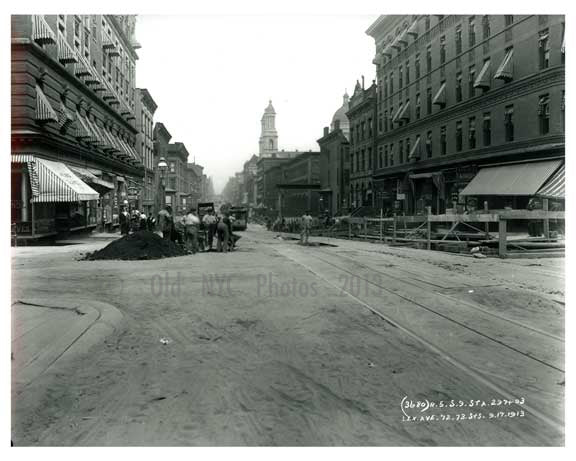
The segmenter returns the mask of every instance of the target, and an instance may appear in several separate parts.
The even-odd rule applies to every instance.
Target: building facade
[[[154,135],[153,131],[154,123],[153,118],[157,105],[147,89],[136,88],[135,93],[135,105],[136,127],[138,131],[136,138],[136,150],[139,155],[144,168],[143,186],[139,192],[139,209],[147,214],[158,214],[158,210],[155,204],[157,190],[156,186],[155,170],[157,163],[154,153]]]
[[[154,124],[153,137],[154,141],[155,173],[154,177],[155,181],[156,198],[155,203],[157,211],[161,209],[166,205],[172,205],[172,196],[167,200],[166,187],[167,189],[167,171],[161,171],[158,167],[161,158],[167,161],[169,144],[172,137],[171,135],[163,123],[159,122]]]
[[[350,210],[365,206],[374,206],[374,194],[372,178],[375,169],[374,158],[374,153],[376,145],[376,114],[377,86],[375,82],[367,89],[364,88],[364,77],[361,84],[357,82],[354,92],[350,100],[347,115],[350,125]]]
[[[511,15],[441,16],[416,15],[412,16],[380,16],[366,32],[375,39],[378,89],[377,107],[378,123],[376,164],[374,178],[380,192],[380,207],[402,213],[423,213],[429,206],[433,213],[444,213],[448,209],[459,211],[487,206],[491,208],[524,207],[529,197],[513,195],[491,195],[489,189],[475,197],[461,193],[476,175],[479,168],[513,162],[532,162],[564,158],[564,17],[551,15]]]
[[[165,194],[166,204],[171,206],[173,210],[176,214],[183,214],[189,209],[190,192],[187,169],[187,163],[189,154],[184,144],[180,142],[168,144],[166,160],[168,164],[168,169],[166,175],[166,183]]]
[[[109,229],[118,224],[119,212],[127,197],[127,182],[142,184],[144,168],[136,151],[135,101],[134,86],[138,44],[134,38],[135,16],[91,15],[18,15],[12,16],[11,44],[12,110],[11,120],[12,166],[12,222],[20,238],[39,238],[82,229]]]
[[[313,215],[318,216],[321,210],[320,191],[320,152],[314,152],[311,151],[303,153],[271,170],[274,174],[276,182],[276,196],[278,203],[277,209],[280,217],[298,217],[303,215],[306,211],[310,211]]]
[[[319,170],[321,188],[320,193],[320,213],[335,216],[347,212],[349,207],[350,188],[349,190],[350,178],[349,140],[350,132],[349,120],[346,115],[349,109],[349,97],[346,93],[343,98],[343,104],[335,113],[330,127],[325,127],[322,138],[317,140],[320,147]]]

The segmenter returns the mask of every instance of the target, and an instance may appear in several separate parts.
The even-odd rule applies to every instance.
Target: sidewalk
[[[99,302],[78,303],[67,300],[29,298],[15,300],[12,306],[12,376],[13,390],[19,393],[28,385],[44,373],[55,368],[74,357],[84,354],[94,345],[121,327],[123,316],[116,308],[111,305]]]

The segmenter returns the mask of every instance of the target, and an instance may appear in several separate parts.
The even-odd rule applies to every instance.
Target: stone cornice
[[[12,40],[12,53],[16,50],[20,50],[24,52],[28,51],[32,54],[37,57],[47,66],[58,74],[66,84],[72,86],[85,98],[103,110],[105,115],[112,118],[133,135],[137,134],[138,130],[107,104],[97,95],[89,89],[61,64],[47,55],[41,47],[29,39]]]
[[[397,128],[377,136],[377,142],[385,142],[390,138],[405,136],[407,132],[413,131],[418,132],[437,124],[442,121],[448,121],[465,117],[471,114],[506,101],[537,92],[544,88],[557,84],[565,84],[565,66],[556,66],[516,81],[514,81],[494,90],[490,90],[487,94],[477,96],[440,111],[416,121],[412,121],[406,126]]]

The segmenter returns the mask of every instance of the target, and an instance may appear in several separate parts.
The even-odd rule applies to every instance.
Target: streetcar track
[[[351,293],[342,289],[342,288],[326,278],[306,264],[294,258],[293,256],[284,254],[285,256],[304,267],[317,277],[332,287],[348,296],[387,322],[422,344],[430,350],[469,376],[508,399],[517,399],[517,397],[497,384],[488,379],[480,372],[476,371],[431,342],[409,328],[404,326],[398,322]],[[563,424],[555,418],[547,415],[529,404],[524,404],[523,407],[529,412],[556,430],[562,433],[565,430]],[[530,358],[532,357],[520,352]],[[392,292],[390,293],[398,295],[397,293]]]
[[[539,329],[525,324],[482,308],[479,305],[455,298],[447,294],[435,291],[434,294],[452,301],[460,303],[473,310],[477,310],[500,320],[508,322],[525,329],[529,330],[558,341],[564,343],[565,339],[563,338]],[[401,278],[374,268],[362,263],[360,263],[349,257],[343,256],[339,253],[340,256],[351,261],[355,264],[363,267],[371,271],[381,274],[405,284],[408,283]],[[409,277],[409,278],[418,282],[435,285],[420,279]],[[442,286],[436,285],[439,288],[444,289]],[[360,277],[362,279],[369,282],[367,279]],[[329,264],[329,261],[321,260]],[[474,286],[475,289],[480,287]],[[327,254],[326,252],[322,252],[323,254]],[[492,285],[487,286],[491,287]]]

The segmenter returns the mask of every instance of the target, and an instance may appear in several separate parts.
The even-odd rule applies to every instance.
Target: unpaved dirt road
[[[13,438],[15,445],[62,445],[307,446],[554,445],[563,445],[564,351],[563,260],[477,260],[459,256],[352,242],[330,241],[338,247],[303,247],[256,227],[245,232],[238,251],[231,254],[201,254],[156,261],[77,261],[80,252],[103,245],[58,248],[55,253],[41,249],[17,249],[13,261],[13,297],[54,297],[104,301],[118,307],[126,318],[125,329],[88,350],[83,356],[44,374],[13,398]]]

